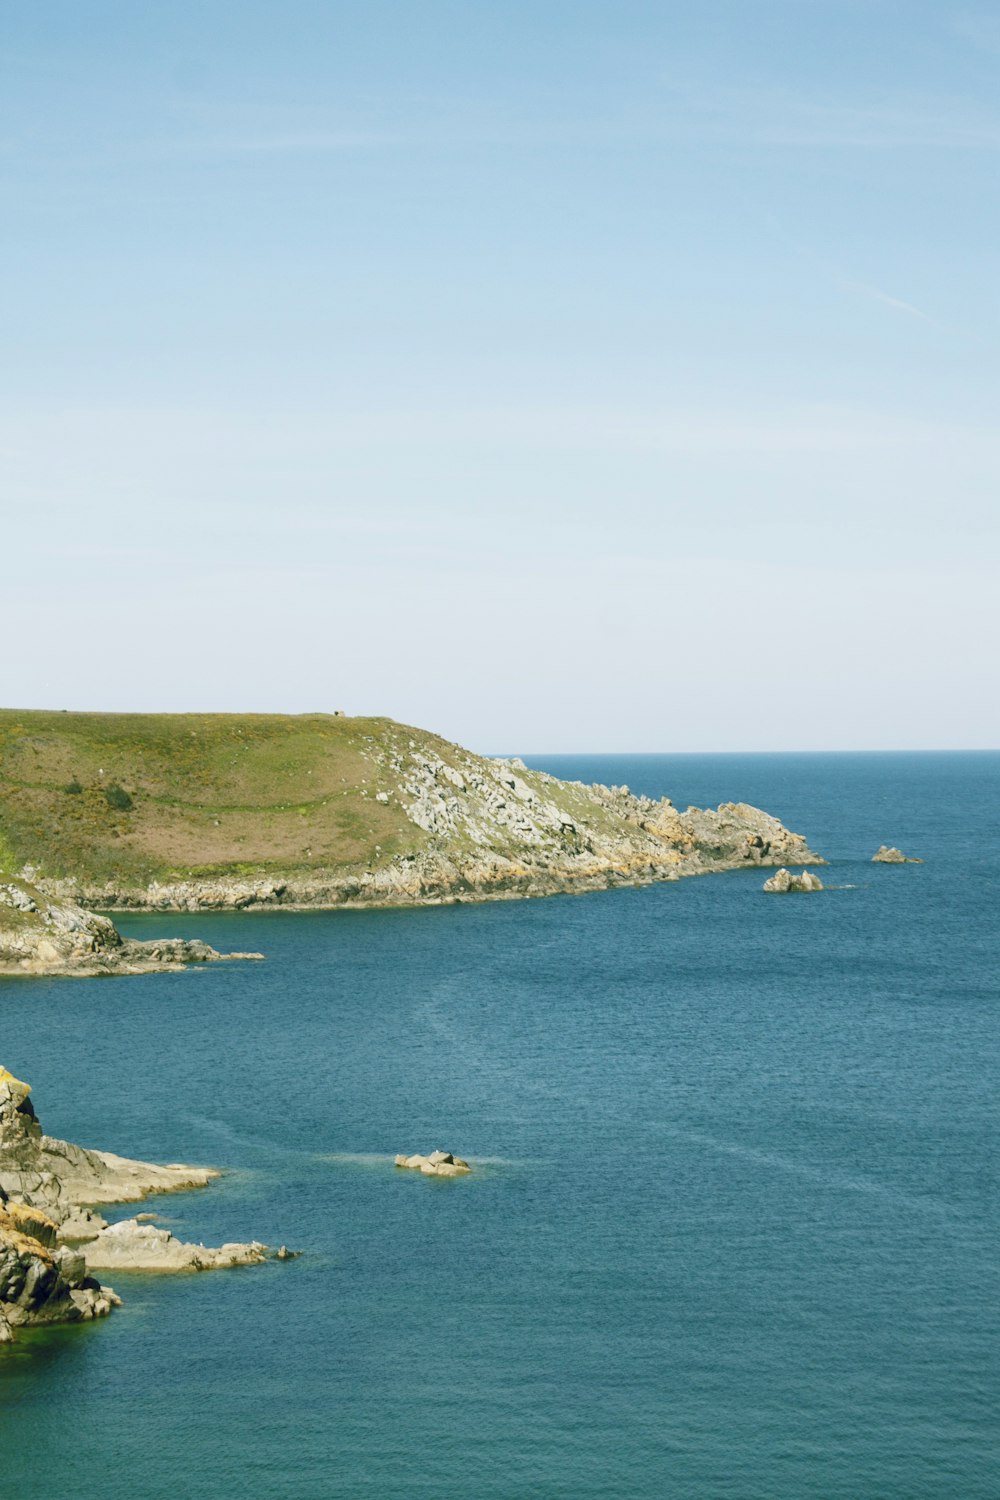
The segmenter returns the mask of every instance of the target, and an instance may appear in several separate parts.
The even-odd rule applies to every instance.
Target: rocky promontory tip
[[[133,1201],[155,1194],[203,1186],[219,1174],[215,1169],[179,1165],[160,1166],[83,1148],[44,1135],[30,1100],[30,1087],[0,1067],[0,1343],[10,1341],[16,1327],[94,1318],[107,1314],[121,1299],[91,1276],[95,1270],[148,1271],[192,1271],[258,1263],[272,1256],[267,1247],[255,1241],[212,1248],[180,1242],[168,1231],[136,1218],[109,1225],[94,1209],[94,1205]]]
[[[261,1263],[271,1257],[268,1247],[258,1242],[225,1244],[217,1249],[183,1242],[175,1238],[170,1231],[133,1218],[107,1225],[92,1239],[79,1244],[88,1270],[116,1270],[160,1272],[195,1271]],[[275,1258],[290,1258],[286,1249],[285,1255],[277,1254]]]
[[[189,965],[237,959],[263,959],[260,953],[235,953],[224,955],[198,939],[160,939],[143,941],[123,938],[108,918],[86,909],[66,897],[52,898],[27,879],[0,882],[0,975],[41,975],[79,977],[106,975],[130,975],[181,970]]]
[[[892,864],[903,864],[907,863],[922,864],[923,860],[919,858],[905,855],[899,848],[882,844],[872,858],[872,862]]]
[[[822,891],[824,887],[818,877],[806,869],[797,875],[782,867],[765,882],[762,888],[765,893],[796,893]]]

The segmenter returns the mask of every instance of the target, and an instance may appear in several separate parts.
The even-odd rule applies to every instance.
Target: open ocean
[[[129,935],[196,934],[223,948],[264,950],[269,961],[133,979],[0,981],[0,1062],[30,1083],[47,1132],[144,1159],[217,1163],[228,1175],[206,1191],[149,1202],[181,1237],[213,1243],[254,1237],[304,1250],[295,1261],[188,1277],[110,1277],[126,1305],[99,1324],[29,1334],[0,1356],[0,1495],[59,1500],[636,1500],[997,1500],[1000,1495],[1000,1201],[997,1154],[1000,1086],[1000,753],[526,758],[561,776],[618,783],[686,805],[745,799],[776,814],[831,860],[821,895],[765,896],[759,870],[577,897],[401,911],[122,917]],[[393,1169],[392,1154],[439,1147],[474,1159],[474,1177],[443,1183]],[[921,867],[870,864],[881,841],[927,859]]]

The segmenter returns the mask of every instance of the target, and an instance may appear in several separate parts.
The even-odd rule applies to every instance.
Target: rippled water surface
[[[185,1278],[117,1277],[126,1305],[102,1324],[30,1335],[0,1358],[0,1494],[143,1500],[588,1497],[694,1497],[705,1500],[994,1500],[1000,1495],[997,1140],[1000,755],[545,758],[534,762],[565,776],[622,782],[679,804],[749,800],[776,812],[832,859],[822,895],[766,897],[757,871],[589,896],[418,911],[125,918],[130,934],[182,933],[268,953],[268,962],[125,980],[0,982],[0,1061],[28,1080],[49,1133],[144,1158],[219,1163],[228,1174],[209,1191],[159,1200],[166,1222],[183,1236],[211,1242],[254,1236],[305,1250],[295,1262]],[[392,1168],[392,1153],[440,1146],[475,1159],[472,1179],[436,1183]],[[925,856],[925,866],[873,867],[869,856],[883,840]]]

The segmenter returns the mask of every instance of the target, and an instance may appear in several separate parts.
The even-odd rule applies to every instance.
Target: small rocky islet
[[[394,1156],[394,1165],[398,1168],[419,1171],[423,1176],[446,1177],[456,1177],[470,1174],[472,1169],[469,1163],[461,1158],[438,1149],[424,1155],[418,1153],[410,1155],[402,1154]]]
[[[822,891],[824,887],[818,876],[806,869],[797,874],[785,868],[781,868],[765,882],[762,888],[766,893],[801,893]]]
[[[95,1210],[96,1206],[138,1201],[152,1195],[203,1187],[220,1174],[214,1169],[175,1164],[162,1166],[87,1149],[44,1135],[30,1099],[30,1087],[0,1067],[0,1344],[12,1341],[16,1328],[86,1320],[104,1316],[122,1300],[94,1276],[94,1271],[193,1271],[254,1264],[291,1255],[284,1247],[275,1253],[259,1242],[227,1244],[217,1248],[186,1244],[152,1223],[150,1213],[109,1225]]]

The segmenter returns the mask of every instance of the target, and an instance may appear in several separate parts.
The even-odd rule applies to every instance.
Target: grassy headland
[[[324,905],[435,901],[588,889],[629,881],[651,881],[754,863],[816,861],[804,840],[764,814],[738,803],[705,813],[633,796],[626,788],[588,787],[529,770],[522,763],[483,758],[428,732],[383,719],[321,714],[112,714],[0,710],[0,876],[21,873],[46,885],[68,881],[73,896],[93,906],[246,906],[278,902]]]
[[[403,731],[389,720],[314,715],[196,714],[114,714],[0,710],[0,867],[10,873],[28,863],[55,877],[75,876],[84,883],[165,881],[209,874],[353,868],[421,844],[427,837],[409,821],[401,807],[377,802],[374,768],[363,752]],[[406,730],[407,741],[417,735],[429,747],[444,744],[433,736]]]

